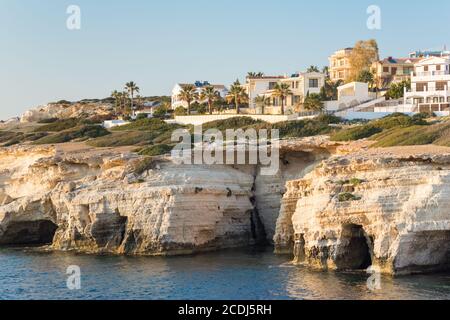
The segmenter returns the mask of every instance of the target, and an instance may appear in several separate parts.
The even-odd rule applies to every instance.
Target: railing
[[[413,76],[419,77],[434,76],[450,75],[450,71],[446,70],[442,71],[435,71],[419,72],[415,72],[414,71]]]
[[[448,89],[446,87],[442,88],[432,87],[425,87],[421,90],[418,90],[413,88],[409,91],[406,92],[414,93],[418,93],[433,92],[446,92]]]

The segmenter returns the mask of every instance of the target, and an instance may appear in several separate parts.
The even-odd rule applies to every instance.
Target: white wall
[[[224,120],[236,117],[236,115],[201,115],[197,116],[175,116],[175,123],[186,125],[201,125],[210,122],[220,120]],[[298,120],[298,115],[240,115],[238,116],[243,117],[249,117],[256,120],[260,120],[271,123],[276,123],[280,122]]]

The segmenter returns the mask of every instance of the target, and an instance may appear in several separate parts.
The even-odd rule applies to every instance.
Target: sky
[[[395,56],[400,57],[419,49],[438,49],[449,43],[450,0],[415,1],[411,0],[323,0],[319,1],[285,0],[104,0],[0,0],[0,119],[7,119],[35,106],[64,99],[73,101],[86,98],[105,98],[115,89],[121,90],[126,82],[135,81],[140,87],[142,96],[169,95],[175,83],[202,80],[228,85],[238,78],[243,81],[248,71],[261,71],[267,74],[290,74],[304,70],[311,65],[323,66],[328,64],[327,57],[337,49],[352,46],[357,40],[374,38],[378,41],[381,57]],[[66,25],[67,7],[76,4],[81,10],[81,30],[69,30]],[[381,30],[367,29],[367,7],[377,5],[381,10]]]

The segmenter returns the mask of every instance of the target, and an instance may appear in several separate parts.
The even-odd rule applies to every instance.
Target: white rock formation
[[[253,238],[250,221],[253,207],[250,201],[254,180],[253,176],[233,168],[222,166],[212,168],[199,166],[178,166],[166,161],[156,162],[145,161],[144,166],[149,169],[140,176],[133,173],[138,167],[142,167],[144,159],[130,154],[122,155],[105,152],[92,155],[62,155],[50,148],[20,148],[3,149],[0,153],[0,201],[0,244],[34,244],[51,243],[54,249],[137,254],[174,254],[246,245],[250,244]]]
[[[111,114],[113,111],[113,105],[102,103],[74,103],[68,104],[52,103],[47,105],[38,107],[27,111],[20,117],[20,122],[23,123],[36,122],[47,119],[56,118],[61,119],[85,117],[102,116]]]
[[[295,242],[294,254],[296,262],[322,269],[364,269],[371,265],[382,272],[392,274],[423,272],[448,269],[450,264],[450,154],[426,154],[411,156],[355,156],[340,156],[331,158],[303,179],[289,182],[278,220],[275,240],[283,249],[288,242]]]

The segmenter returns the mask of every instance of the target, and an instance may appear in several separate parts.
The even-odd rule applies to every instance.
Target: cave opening
[[[365,231],[361,225],[350,224],[343,227],[340,251],[336,263],[339,269],[356,270],[364,270],[368,268],[372,265],[372,253],[373,239],[367,235]]]
[[[49,220],[39,220],[37,221],[17,221],[9,223],[6,230],[0,239],[0,244],[14,246],[38,246],[51,244],[57,229],[58,228],[56,224]]]

